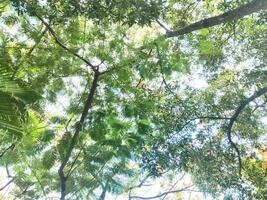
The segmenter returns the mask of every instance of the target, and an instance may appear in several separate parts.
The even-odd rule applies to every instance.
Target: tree
[[[14,141],[22,137],[23,131],[23,125],[27,120],[27,105],[34,103],[39,97],[35,92],[28,89],[24,87],[18,86],[20,85],[16,81],[11,79],[11,75],[8,71],[8,68],[2,65],[7,63],[1,63],[0,68],[1,73],[0,76],[0,96],[1,94],[0,101],[0,130],[2,137],[1,143],[5,146],[9,143],[10,138],[13,138],[13,142]],[[12,143],[5,149],[0,153],[0,157],[4,156],[7,151],[15,147],[15,143]]]
[[[244,197],[251,195],[260,198],[262,190],[255,196],[253,192],[259,188],[259,179],[252,179],[251,174],[261,173],[261,168],[254,171],[252,166],[242,163],[247,161],[252,149],[264,145],[260,140],[267,128],[260,121],[266,113],[266,19],[266,11],[267,4],[265,0],[243,1],[197,1],[193,0],[173,1],[145,1],[141,0],[131,1],[27,1],[13,0],[3,2],[1,41],[2,48],[6,53],[3,61],[11,64],[10,71],[12,77],[28,87],[43,95],[36,109],[31,112],[24,133],[16,143],[17,147],[1,158],[1,163],[14,173],[15,197],[35,199],[47,196],[54,192],[60,192],[60,199],[104,199],[107,192],[121,193],[130,189],[129,185],[135,176],[139,174],[141,169],[148,171],[151,176],[160,176],[167,170],[178,170],[191,173],[198,187],[215,195],[221,194],[226,190]],[[62,111],[51,116],[46,112],[47,105],[54,105]],[[194,76],[206,83],[202,87],[192,86]],[[252,183],[251,187],[246,188],[244,182]],[[12,28],[18,29],[12,33]],[[186,77],[192,80],[186,82]]]

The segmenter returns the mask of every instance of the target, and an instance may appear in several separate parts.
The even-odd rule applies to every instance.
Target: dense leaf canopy
[[[226,199],[267,199],[267,160],[266,156],[267,128],[267,44],[267,0],[127,0],[123,1],[117,0],[5,0],[0,2],[0,136],[0,164],[7,174],[4,185],[0,187],[0,192],[6,190],[9,185],[14,185],[8,191],[12,197],[23,199],[38,199],[55,196],[61,199],[97,199],[104,200],[107,194],[116,194],[129,193],[129,199],[135,199],[131,191],[142,177],[159,177],[166,173],[187,173],[191,175],[193,183],[201,192]]]

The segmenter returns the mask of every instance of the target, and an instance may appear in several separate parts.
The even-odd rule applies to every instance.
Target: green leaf
[[[65,132],[67,133],[64,133],[63,137],[60,139],[57,145],[57,149],[59,153],[61,160],[64,160],[66,155],[67,150],[68,151],[72,138],[72,134],[69,132]]]
[[[113,128],[118,131],[125,129],[127,127],[127,123],[120,120],[116,118],[113,118],[109,120],[109,122],[112,128]]]
[[[210,41],[201,41],[198,48],[199,52],[204,55],[208,55],[213,54],[215,49],[214,42]]]
[[[52,168],[55,163],[57,158],[57,154],[56,149],[53,148],[49,150],[44,153],[42,160],[43,166],[47,169],[48,169]]]
[[[106,138],[105,137],[105,136],[107,133],[105,128],[98,127],[98,128],[96,127],[94,128],[93,129],[89,131],[89,134],[91,138],[92,139],[96,141],[100,141]]]
[[[124,115],[127,117],[132,117],[136,114],[135,113],[134,105],[130,104],[126,104],[124,107]]]
[[[143,134],[145,134],[149,132],[150,130],[150,122],[148,120],[142,119],[143,120],[138,120],[137,125],[138,129],[138,133]]]
[[[199,35],[203,36],[207,36],[209,33],[210,32],[208,28],[203,28],[205,29],[201,29],[199,32]]]

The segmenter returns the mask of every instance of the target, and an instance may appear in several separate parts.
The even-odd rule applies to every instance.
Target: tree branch
[[[172,191],[180,181],[184,178],[185,174],[183,174],[172,186],[169,190],[170,191]],[[167,193],[163,196],[162,200],[163,200],[167,197],[168,193]]]
[[[14,181],[13,177],[12,179],[8,181],[5,185],[0,188],[0,191],[4,190],[4,189]]]
[[[80,155],[83,149],[83,147],[82,147],[75,158],[70,167],[69,171],[67,173],[66,178],[68,178],[71,174],[73,170],[74,166]]]
[[[107,185],[105,185],[101,194],[99,198],[99,200],[105,200],[107,188]]]
[[[11,149],[14,149],[15,145],[14,143],[12,144],[8,147],[2,152],[1,151],[0,158],[3,157],[6,152]]]
[[[175,94],[171,89],[168,84],[165,78],[165,76],[163,72],[163,68],[161,55],[159,49],[158,45],[156,44],[155,43],[156,48],[159,61],[158,62],[160,66],[160,72],[162,76],[163,82],[169,92],[173,95],[175,95]]]
[[[131,199],[143,199],[147,200],[159,198],[166,195],[173,193],[183,192],[184,191],[188,191],[186,190],[194,185],[189,185],[191,186],[188,186],[184,188],[175,190],[171,190],[166,192],[161,193],[161,194],[150,197],[135,196],[131,196]]]
[[[239,169],[239,174],[241,175],[242,166],[241,155],[240,151],[235,143],[233,142],[232,137],[232,128],[234,124],[244,108],[251,102],[257,98],[267,93],[267,86],[259,90],[251,96],[242,102],[241,103],[237,109],[236,109],[234,113],[230,119],[230,121],[227,127],[226,128],[227,137],[230,144],[236,152],[238,157]]]
[[[258,108],[263,107],[264,107],[267,102],[267,98],[266,98],[263,103],[259,104],[261,105],[257,104],[256,105],[255,107],[252,111],[253,114]]]
[[[170,32],[170,30],[162,23],[157,19],[156,21],[159,25],[160,26],[167,32]]]
[[[90,66],[93,71],[96,72],[97,72],[97,71],[96,67],[92,64],[91,63],[91,62],[83,57],[77,53],[73,51],[61,42],[61,41],[57,36],[55,32],[49,24],[43,19],[40,16],[36,15],[35,15],[46,27],[54,39],[57,44],[65,50],[70,53],[74,56],[78,58],[84,62],[89,66]]]
[[[41,33],[36,42],[29,50],[27,54],[27,55],[31,55],[31,54],[41,41],[44,36],[46,33],[48,29],[49,28],[45,27],[44,31]]]
[[[258,11],[267,9],[267,1],[265,0],[253,0],[253,1],[244,5],[240,6],[240,7],[217,16],[208,18],[194,23],[187,26],[176,31],[170,31],[165,34],[165,37],[169,38],[187,34],[200,29],[212,27],[223,23],[227,23],[232,21],[237,20],[247,15],[249,15],[253,13]]]
[[[72,152],[76,144],[81,130],[87,115],[92,104],[94,95],[96,91],[97,85],[98,87],[99,71],[95,72],[95,73],[91,88],[84,106],[84,108],[80,119],[76,126],[75,132],[71,140],[70,146],[69,147],[66,153],[66,155],[59,168],[58,173],[60,178],[61,190],[61,200],[63,200],[65,199],[66,191],[66,186],[67,176],[64,175],[64,169],[68,162]]]
[[[229,120],[232,118],[227,117],[213,116],[197,116],[193,118],[188,118],[190,119],[186,118],[182,118],[178,117],[180,119],[186,119],[191,121],[203,119],[218,120]]]

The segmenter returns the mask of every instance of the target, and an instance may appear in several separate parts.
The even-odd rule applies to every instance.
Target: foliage
[[[0,126],[1,129],[11,130],[18,133],[22,131],[21,126],[22,121],[25,121],[26,109],[26,105],[32,103],[38,99],[39,97],[35,92],[25,88],[19,85],[19,83],[12,79],[12,75],[9,71],[9,67],[8,60],[2,60],[0,67],[0,94],[1,98],[0,105],[0,119],[1,117]],[[4,57],[6,52],[2,52],[2,56]]]
[[[227,199],[265,199],[266,165],[265,159],[257,158],[260,150],[265,148],[266,132],[266,125],[262,122],[266,114],[267,73],[266,68],[266,11],[263,10],[238,20],[171,38],[165,36],[166,29],[178,30],[202,19],[229,11],[244,5],[249,1],[220,1],[214,0],[200,1],[190,0],[146,1],[140,0],[70,1],[8,0],[1,4],[0,39],[1,48],[0,71],[0,131],[1,135],[0,148],[5,152],[0,158],[0,165],[6,168],[15,187],[9,192],[22,199],[38,199],[56,194],[63,199],[104,199],[107,193],[118,194],[129,192],[144,173],[155,178],[171,170],[190,173],[194,183],[202,191],[218,197],[222,195]],[[12,148],[6,148],[8,144],[13,144]]]

